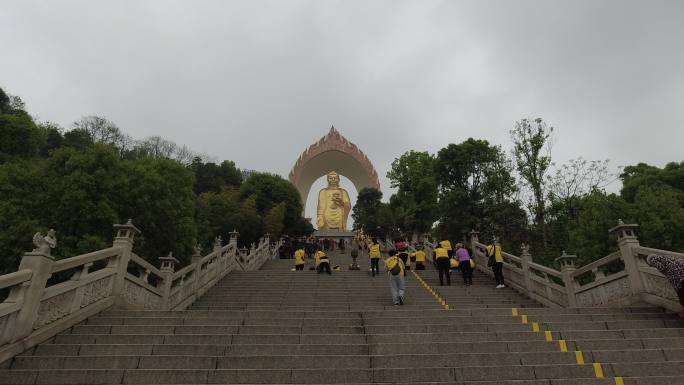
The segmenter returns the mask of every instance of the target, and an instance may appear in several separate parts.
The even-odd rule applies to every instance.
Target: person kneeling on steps
[[[389,284],[394,306],[400,305],[404,305],[405,284],[404,279],[406,270],[402,260],[397,255],[396,250],[390,250],[388,259],[384,261],[389,275]]]
[[[328,274],[331,274],[331,271],[330,260],[326,253],[322,250],[318,250],[315,255],[315,263],[317,272],[320,273],[324,271]]]

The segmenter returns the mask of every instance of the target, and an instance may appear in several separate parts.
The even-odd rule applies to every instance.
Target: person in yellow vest
[[[486,245],[486,251],[488,259],[488,264],[492,269],[494,273],[496,281],[496,289],[505,288],[504,280],[503,271],[503,260],[500,243],[495,237],[493,244]]]
[[[416,270],[425,270],[425,263],[426,255],[424,251],[423,250],[423,246],[421,245],[416,245],[416,250],[414,254],[415,266]]]
[[[446,282],[450,287],[450,258],[448,250],[444,246],[441,241],[437,248],[434,249],[434,259],[438,269],[439,274],[440,286],[443,286],[444,282],[443,276],[446,275]]]
[[[304,265],[305,263],[304,258],[306,254],[304,248],[300,248],[296,250],[294,254],[294,258],[295,270],[304,270]]]
[[[405,285],[404,279],[406,271],[402,259],[397,256],[397,251],[393,249],[388,252],[389,256],[384,262],[388,273],[390,290],[394,306],[404,305]]]
[[[453,252],[451,242],[448,240],[442,240],[444,241],[440,241],[439,244],[440,246],[447,250],[449,258],[453,256]]]
[[[379,261],[381,257],[380,252],[380,245],[377,240],[377,238],[372,238],[371,242],[368,246],[369,252],[369,256],[371,263],[371,270],[373,278],[377,274],[379,274]]]
[[[315,255],[315,261],[316,269],[318,273],[322,273],[324,270],[327,274],[331,274],[331,271],[330,260],[326,253],[322,250],[318,250]]]

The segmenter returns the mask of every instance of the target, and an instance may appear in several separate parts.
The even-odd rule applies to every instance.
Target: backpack
[[[390,274],[394,275],[395,276],[399,275],[401,272],[400,261],[397,257],[393,257],[397,259],[396,262],[396,264],[389,270]]]

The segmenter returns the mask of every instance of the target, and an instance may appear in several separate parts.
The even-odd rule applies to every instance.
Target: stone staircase
[[[269,261],[261,271],[231,273],[185,311],[174,312],[156,311],[106,310],[3,364],[0,374],[0,384],[240,384],[337,383],[348,384],[383,383],[584,385],[589,384],[684,384],[684,324],[672,314],[654,307],[547,309],[509,289],[494,289],[491,279],[476,272],[473,286],[463,287],[458,272],[452,275],[452,286],[440,286],[433,268],[408,275],[406,306],[392,306],[386,276],[369,277],[366,259],[361,271],[347,271],[349,256],[335,255],[332,262],[343,267],[329,276],[308,271],[290,271],[291,261]]]

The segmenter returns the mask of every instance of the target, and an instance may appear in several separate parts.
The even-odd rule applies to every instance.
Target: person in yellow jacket
[[[423,250],[423,246],[421,245],[416,245],[416,250],[414,254],[415,266],[416,270],[425,270],[425,265],[426,255],[424,251]]]
[[[397,251],[393,249],[389,251],[389,257],[384,262],[388,273],[390,290],[394,306],[404,305],[405,284],[404,279],[406,271],[405,267],[401,258],[397,257]]]
[[[439,246],[434,249],[434,259],[438,269],[439,274],[440,286],[443,286],[444,282],[443,276],[446,275],[446,281],[448,286],[450,286],[450,258],[448,250],[444,246],[441,241]]]
[[[369,252],[369,256],[371,263],[371,270],[373,278],[377,274],[379,274],[379,261],[381,257],[380,249],[380,245],[377,240],[377,238],[372,238],[371,242],[368,246]]]
[[[439,246],[440,246],[447,250],[449,258],[453,256],[453,251],[451,243],[448,239],[444,240],[439,242]]]
[[[331,271],[330,260],[326,253],[322,250],[318,250],[315,255],[315,261],[316,269],[318,273],[322,273],[324,270],[327,274],[331,274]]]
[[[300,248],[296,250],[294,254],[294,258],[295,270],[304,270],[304,265],[305,263],[304,258],[306,253],[305,252],[304,248]]]
[[[486,246],[486,251],[488,259],[488,265],[490,265],[494,273],[496,281],[496,289],[505,288],[504,280],[503,271],[503,260],[500,243],[499,243],[498,239],[495,238],[493,243]]]

